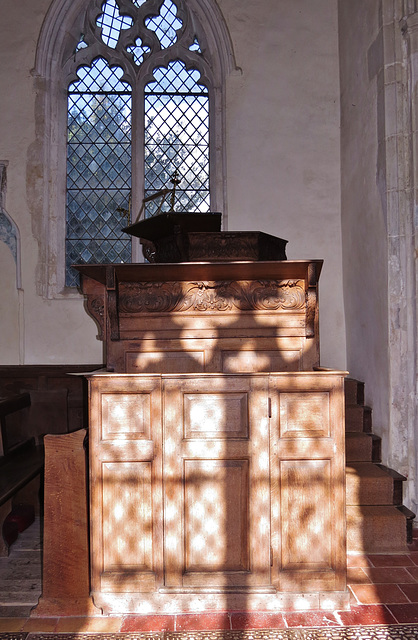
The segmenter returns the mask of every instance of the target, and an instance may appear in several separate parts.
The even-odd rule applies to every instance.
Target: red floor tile
[[[412,603],[410,604],[398,604],[388,605],[388,608],[395,618],[399,624],[407,623],[418,623],[418,607],[416,603]]]
[[[370,568],[364,569],[365,573],[370,577],[371,582],[375,584],[382,583],[394,583],[398,584],[403,583],[413,583],[414,579],[409,572],[407,568],[401,567],[384,567],[380,568]]]
[[[251,612],[237,612],[231,614],[231,628],[234,630],[257,629],[278,629],[283,628],[286,626],[283,615],[281,613],[275,614]]]
[[[414,564],[418,566],[418,551],[414,551],[408,554],[411,559],[412,560]]]
[[[220,613],[185,614],[180,614],[176,615],[176,631],[219,630],[230,630],[231,627],[229,613]]]
[[[347,568],[347,582],[349,585],[354,584],[364,584],[371,583],[371,579],[363,568]]]
[[[155,631],[175,631],[175,616],[171,615],[144,615],[142,616],[127,616],[123,621],[120,630],[122,632]]]
[[[396,619],[386,606],[382,605],[360,605],[358,606],[353,606],[350,611],[341,611],[337,614],[341,622],[344,626],[357,625],[393,624],[396,624]],[[407,605],[392,605],[395,606],[409,606]]]
[[[308,611],[306,612],[291,612],[283,614],[285,621],[289,627],[314,627],[335,626],[339,626],[339,623],[332,612],[316,611]]]
[[[360,555],[347,555],[347,566],[348,568],[355,567],[367,567],[371,566],[371,564],[366,556]]]
[[[399,555],[392,555],[382,554],[380,555],[369,555],[368,558],[372,566],[377,567],[400,567],[413,566],[414,564],[412,560],[409,556],[405,554]]]
[[[351,585],[350,588],[353,592],[355,597],[359,604],[374,604],[403,603],[407,603],[408,599],[403,591],[395,584],[374,584],[370,585]]]
[[[418,535],[414,535],[413,538],[413,542],[410,544],[408,544],[408,548],[412,551],[414,551],[418,550]],[[418,532],[418,528],[416,531]]]
[[[415,584],[400,584],[399,586],[409,599],[410,601],[414,603],[418,603],[418,583],[413,583]]]
[[[418,582],[418,567],[407,567],[407,570],[410,575]]]

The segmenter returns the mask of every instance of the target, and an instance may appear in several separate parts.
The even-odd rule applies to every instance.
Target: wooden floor
[[[0,557],[0,616],[28,617],[31,609],[36,605],[41,593],[41,529],[39,516],[32,525],[18,536],[17,540],[11,545],[9,557]]]
[[[299,627],[336,627],[356,625],[384,625],[418,623],[418,529],[407,554],[392,555],[348,556],[349,587],[351,595],[351,611],[325,611],[261,613],[231,612],[210,614],[166,616],[130,616],[79,618],[68,617],[64,614],[59,618],[30,618],[30,609],[36,605],[41,592],[41,556],[40,523],[37,519],[34,524],[21,534],[12,547],[8,558],[0,558],[0,632],[28,631],[33,632],[74,632],[78,631],[105,632],[174,631],[242,629],[273,629]]]

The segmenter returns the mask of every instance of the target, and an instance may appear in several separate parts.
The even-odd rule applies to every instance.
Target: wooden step
[[[407,544],[413,544],[413,526],[416,514],[409,509],[403,505],[400,505],[396,507],[400,512],[406,519],[406,538]]]
[[[362,405],[351,405],[347,404],[345,408],[345,428],[346,432],[362,432],[371,433],[372,429],[372,411],[370,407]]]
[[[378,464],[377,466],[391,477],[393,481],[394,486],[394,490],[393,505],[402,505],[403,495],[403,484],[407,479],[407,478],[394,470],[389,468],[382,464]],[[408,509],[409,514],[410,513]]]
[[[373,434],[370,434],[358,432],[348,432],[346,435],[346,459],[347,463],[352,462],[375,462],[377,463],[381,461],[381,439]]]
[[[348,377],[345,381],[346,441],[346,488],[347,510],[347,548],[349,553],[405,553],[407,549],[406,543],[412,539],[412,524],[415,515],[402,505],[402,484],[407,478],[381,464],[381,438],[372,434],[372,409],[364,405],[364,383]]]
[[[346,467],[346,495],[347,505],[387,505],[400,504],[399,499],[399,491],[397,481],[388,473],[378,465],[370,462],[349,462]]]
[[[384,505],[374,506],[351,506],[346,507],[347,517],[347,553],[365,553],[369,554],[378,553],[406,553],[408,549],[406,542],[406,518],[397,507]]]
[[[364,383],[360,381],[356,380],[352,378],[346,378],[344,386],[345,390],[345,400],[346,404],[353,405],[364,405]]]

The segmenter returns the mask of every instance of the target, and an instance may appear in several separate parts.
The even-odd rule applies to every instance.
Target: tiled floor
[[[351,611],[325,611],[261,613],[241,612],[231,612],[195,615],[158,616],[80,617],[39,618],[30,616],[30,610],[37,602],[41,588],[41,562],[39,536],[39,524],[37,520],[26,532],[22,533],[12,548],[9,558],[0,558],[0,631],[63,632],[87,631],[100,632],[172,631],[230,629],[273,629],[298,627],[370,625],[418,623],[418,530],[416,530],[413,544],[409,546],[408,554],[395,555],[348,556],[348,579],[351,601]]]

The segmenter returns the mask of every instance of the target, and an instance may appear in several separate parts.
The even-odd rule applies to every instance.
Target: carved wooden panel
[[[162,264],[110,265],[85,265],[77,267],[83,275],[82,287],[88,298],[88,310],[100,327],[100,336],[106,343],[106,364],[109,370],[135,373],[254,372],[310,370],[319,364],[318,306],[317,291],[321,261],[284,261],[265,262],[191,263],[167,265]],[[202,351],[200,342],[204,340],[209,342]],[[142,355],[155,351],[155,357]]]
[[[305,289],[303,280],[289,279],[287,280],[264,280],[242,281],[227,280],[215,281],[185,281],[181,282],[176,280],[156,282],[134,282],[121,284],[119,299],[119,309],[121,314],[128,313],[154,314],[159,313],[187,312],[210,313],[258,310],[262,311],[295,310],[305,310]]]

